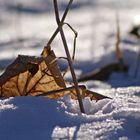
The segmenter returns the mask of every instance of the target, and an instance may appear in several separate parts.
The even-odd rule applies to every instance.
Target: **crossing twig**
[[[60,33],[63,43],[64,47],[68,60],[68,62],[70,69],[73,80],[74,86],[76,91],[79,104],[81,112],[84,113],[85,113],[83,104],[82,99],[80,95],[80,91],[78,85],[78,84],[74,70],[72,61],[69,51],[65,36],[65,35],[62,28],[61,24],[62,24],[59,17],[59,12],[58,7],[57,0],[53,0],[54,4],[54,8],[55,12],[56,20],[59,27]],[[74,0],[70,0],[71,4],[73,1]]]

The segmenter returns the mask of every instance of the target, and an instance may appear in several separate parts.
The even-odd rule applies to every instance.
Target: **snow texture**
[[[51,100],[41,97],[13,97],[5,99],[0,99],[0,140],[58,140],[62,139],[77,140],[140,140],[140,67],[137,74],[135,74],[136,66],[140,43],[139,39],[136,38],[128,34],[128,33],[134,24],[138,24],[140,8],[139,10],[140,1],[136,0],[125,0],[121,1],[109,0],[75,0],[66,20],[74,27],[78,33],[76,52],[76,56],[74,66],[77,77],[84,73],[90,72],[98,68],[117,61],[115,54],[115,42],[116,26],[115,19],[116,12],[118,13],[120,18],[121,40],[120,46],[124,59],[125,63],[129,66],[129,70],[127,74],[121,73],[113,73],[108,80],[103,82],[99,81],[90,81],[79,84],[85,84],[88,89],[95,91],[112,98],[98,101],[99,102],[92,101],[88,98],[83,99],[84,107],[87,114],[81,114],[79,108],[78,102],[69,98],[69,96],[65,96],[57,100]],[[0,67],[1,73],[8,64],[12,62],[18,54],[34,55],[39,56],[44,46],[56,28],[55,17],[54,17],[52,1],[50,0],[16,0],[12,1],[8,0],[0,0]],[[65,56],[60,38],[57,36],[52,45],[53,48],[57,56]],[[72,43],[73,39],[73,33],[65,25],[64,27],[70,51],[74,50],[73,49]],[[59,4],[61,15],[67,3],[68,2],[64,0],[59,0]],[[66,61],[60,61],[60,67],[63,71],[67,66]],[[72,81],[69,73],[66,76],[66,80]]]

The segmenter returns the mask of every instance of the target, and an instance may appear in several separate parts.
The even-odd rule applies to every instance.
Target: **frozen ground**
[[[103,82],[99,81],[92,81],[81,83],[86,85],[88,89],[95,91],[113,98],[114,99],[105,99],[97,102],[91,101],[87,98],[83,100],[86,114],[80,114],[77,101],[73,101],[67,96],[57,100],[50,100],[38,97],[19,97],[4,99],[0,99],[0,139],[3,140],[48,140],[52,139],[56,140],[61,139],[72,139],[111,140],[140,140],[140,72],[135,76],[136,61],[140,44],[139,40],[129,35],[128,33],[133,24],[134,17],[139,14],[140,10],[139,7],[140,1],[136,0],[112,1],[114,0],[76,0],[66,20],[77,30],[78,34],[76,53],[76,59],[74,64],[77,77],[81,74],[94,70],[94,69],[116,61],[114,50],[116,28],[115,17],[116,12],[118,12],[120,16],[121,40],[121,48],[124,57],[125,63],[129,65],[129,70],[127,74],[123,74],[113,73],[108,81]],[[14,0],[12,4],[10,0],[5,1],[0,0],[0,67],[1,71],[19,54],[36,55],[38,56],[56,27],[55,18],[52,12],[52,3],[48,0],[44,5],[43,0],[39,1],[35,0],[27,1]],[[53,43],[52,46],[57,56],[64,56],[64,53],[61,41],[58,36]],[[73,33],[65,26],[65,30],[70,50],[72,50]],[[65,0],[60,0],[61,13],[66,4]],[[65,63],[59,62],[62,69],[67,65]],[[22,4],[22,10],[21,8],[17,10],[17,5]],[[66,79],[70,80],[70,76],[68,73]]]

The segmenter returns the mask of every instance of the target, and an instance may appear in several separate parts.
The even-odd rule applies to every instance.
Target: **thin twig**
[[[137,61],[136,59],[137,63],[136,61],[136,66],[134,76],[136,78],[138,74],[138,72],[140,65],[140,52],[139,50]]]
[[[58,7],[57,0],[53,0],[54,4],[54,8],[55,12],[56,20],[59,27],[60,32],[63,43],[65,50],[67,56],[70,69],[73,80],[74,86],[76,91],[79,104],[81,112],[84,113],[85,113],[83,104],[82,99],[80,95],[80,91],[78,85],[78,84],[74,70],[72,60],[70,56],[69,50],[68,47],[64,33],[62,27],[59,25],[62,24],[59,17],[59,12]],[[72,2],[74,0],[70,0],[72,4]]]
[[[63,25],[65,25],[66,24],[73,32],[75,34],[74,39],[73,48],[72,57],[72,61],[74,61],[76,49],[76,41],[78,34],[76,30],[68,23],[64,23]],[[64,72],[63,74],[63,78],[69,70],[70,70],[69,65]]]
[[[76,49],[76,40],[78,36],[78,32],[68,23],[64,23],[64,26],[66,24],[73,32],[75,34],[73,47],[72,60],[74,61]]]
[[[116,48],[116,55],[118,60],[120,64],[120,66],[123,66],[124,64],[124,62],[122,54],[120,48],[120,41],[121,43],[120,34],[120,26],[119,21],[120,23],[119,16],[120,15],[116,14],[116,26],[117,30],[116,35],[116,46],[115,44]]]
[[[50,45],[58,33],[59,32],[59,28],[63,26],[64,21],[66,17],[70,7],[73,1],[74,0],[70,0],[66,8],[62,18],[59,25],[52,36],[49,40],[47,44],[47,46],[51,46]]]
[[[75,87],[73,85],[72,87],[68,87],[63,89],[56,90],[45,92],[42,93],[35,96],[46,96],[59,93],[64,92],[68,92],[72,90],[74,90]],[[86,87],[84,85],[80,85],[79,88],[85,90],[86,90]]]

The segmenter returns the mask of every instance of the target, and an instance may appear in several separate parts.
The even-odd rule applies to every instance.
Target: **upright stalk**
[[[138,59],[137,57],[136,67],[134,75],[135,79],[137,76],[140,64],[140,52],[139,50]]]
[[[71,5],[73,0],[70,0],[70,1],[67,6],[62,18],[59,25],[55,31],[54,33],[49,40],[47,44],[47,46],[51,46],[50,45],[58,33],[59,31],[60,25],[62,27],[64,23],[64,21],[66,17],[69,10],[70,6]]]
[[[61,38],[63,42],[64,48],[67,56],[68,62],[70,69],[73,80],[74,86],[76,91],[79,104],[81,112],[84,113],[85,113],[85,112],[81,96],[80,95],[80,91],[78,85],[78,84],[74,70],[72,61],[69,51],[65,36],[64,32],[63,31],[62,26],[60,26],[60,22],[62,24],[60,20],[58,7],[57,0],[53,0],[54,4],[54,7],[56,19],[57,24],[58,24],[61,37]],[[72,4],[72,2],[74,0],[70,0]]]
[[[120,23],[119,16],[120,15],[116,14],[116,30],[117,28],[116,35],[116,46],[115,44],[116,48],[116,55],[121,67],[122,68],[124,64],[123,56],[121,51],[120,48],[120,44],[121,40],[120,35],[120,26],[119,21]]]

